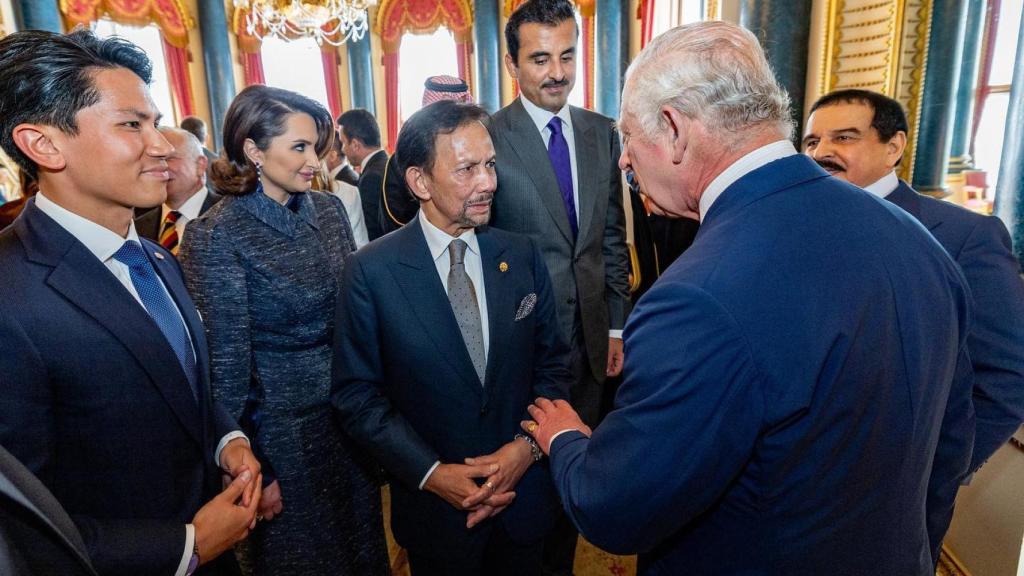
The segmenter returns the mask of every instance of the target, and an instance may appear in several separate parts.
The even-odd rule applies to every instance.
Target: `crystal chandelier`
[[[249,35],[261,37],[276,36],[283,39],[302,37],[312,37],[320,44],[327,43],[337,47],[349,39],[360,40],[367,30],[367,7],[376,4],[376,0],[233,0],[234,8],[246,10],[246,30]]]

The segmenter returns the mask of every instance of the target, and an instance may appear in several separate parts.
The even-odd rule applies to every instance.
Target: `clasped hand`
[[[528,442],[514,439],[492,454],[465,459],[465,464],[440,464],[429,477],[424,488],[440,496],[457,509],[467,511],[467,528],[471,528],[488,518],[501,512],[511,504],[515,497],[513,489],[533,461]],[[477,485],[477,479],[484,481]]]

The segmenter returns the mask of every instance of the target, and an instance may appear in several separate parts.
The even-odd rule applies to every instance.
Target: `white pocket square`
[[[515,317],[515,321],[519,321],[525,318],[531,314],[537,301],[537,297],[536,293],[531,293],[523,298],[519,306]]]

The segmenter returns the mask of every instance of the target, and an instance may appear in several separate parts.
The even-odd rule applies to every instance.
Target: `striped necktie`
[[[177,211],[173,210],[168,212],[164,219],[159,238],[159,244],[176,256],[178,255],[178,246],[179,240],[176,228],[176,222],[182,214]]]

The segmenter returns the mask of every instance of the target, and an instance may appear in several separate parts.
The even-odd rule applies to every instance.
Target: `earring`
[[[262,164],[258,162],[254,162],[257,177],[256,188],[256,193],[263,193],[262,174]]]

